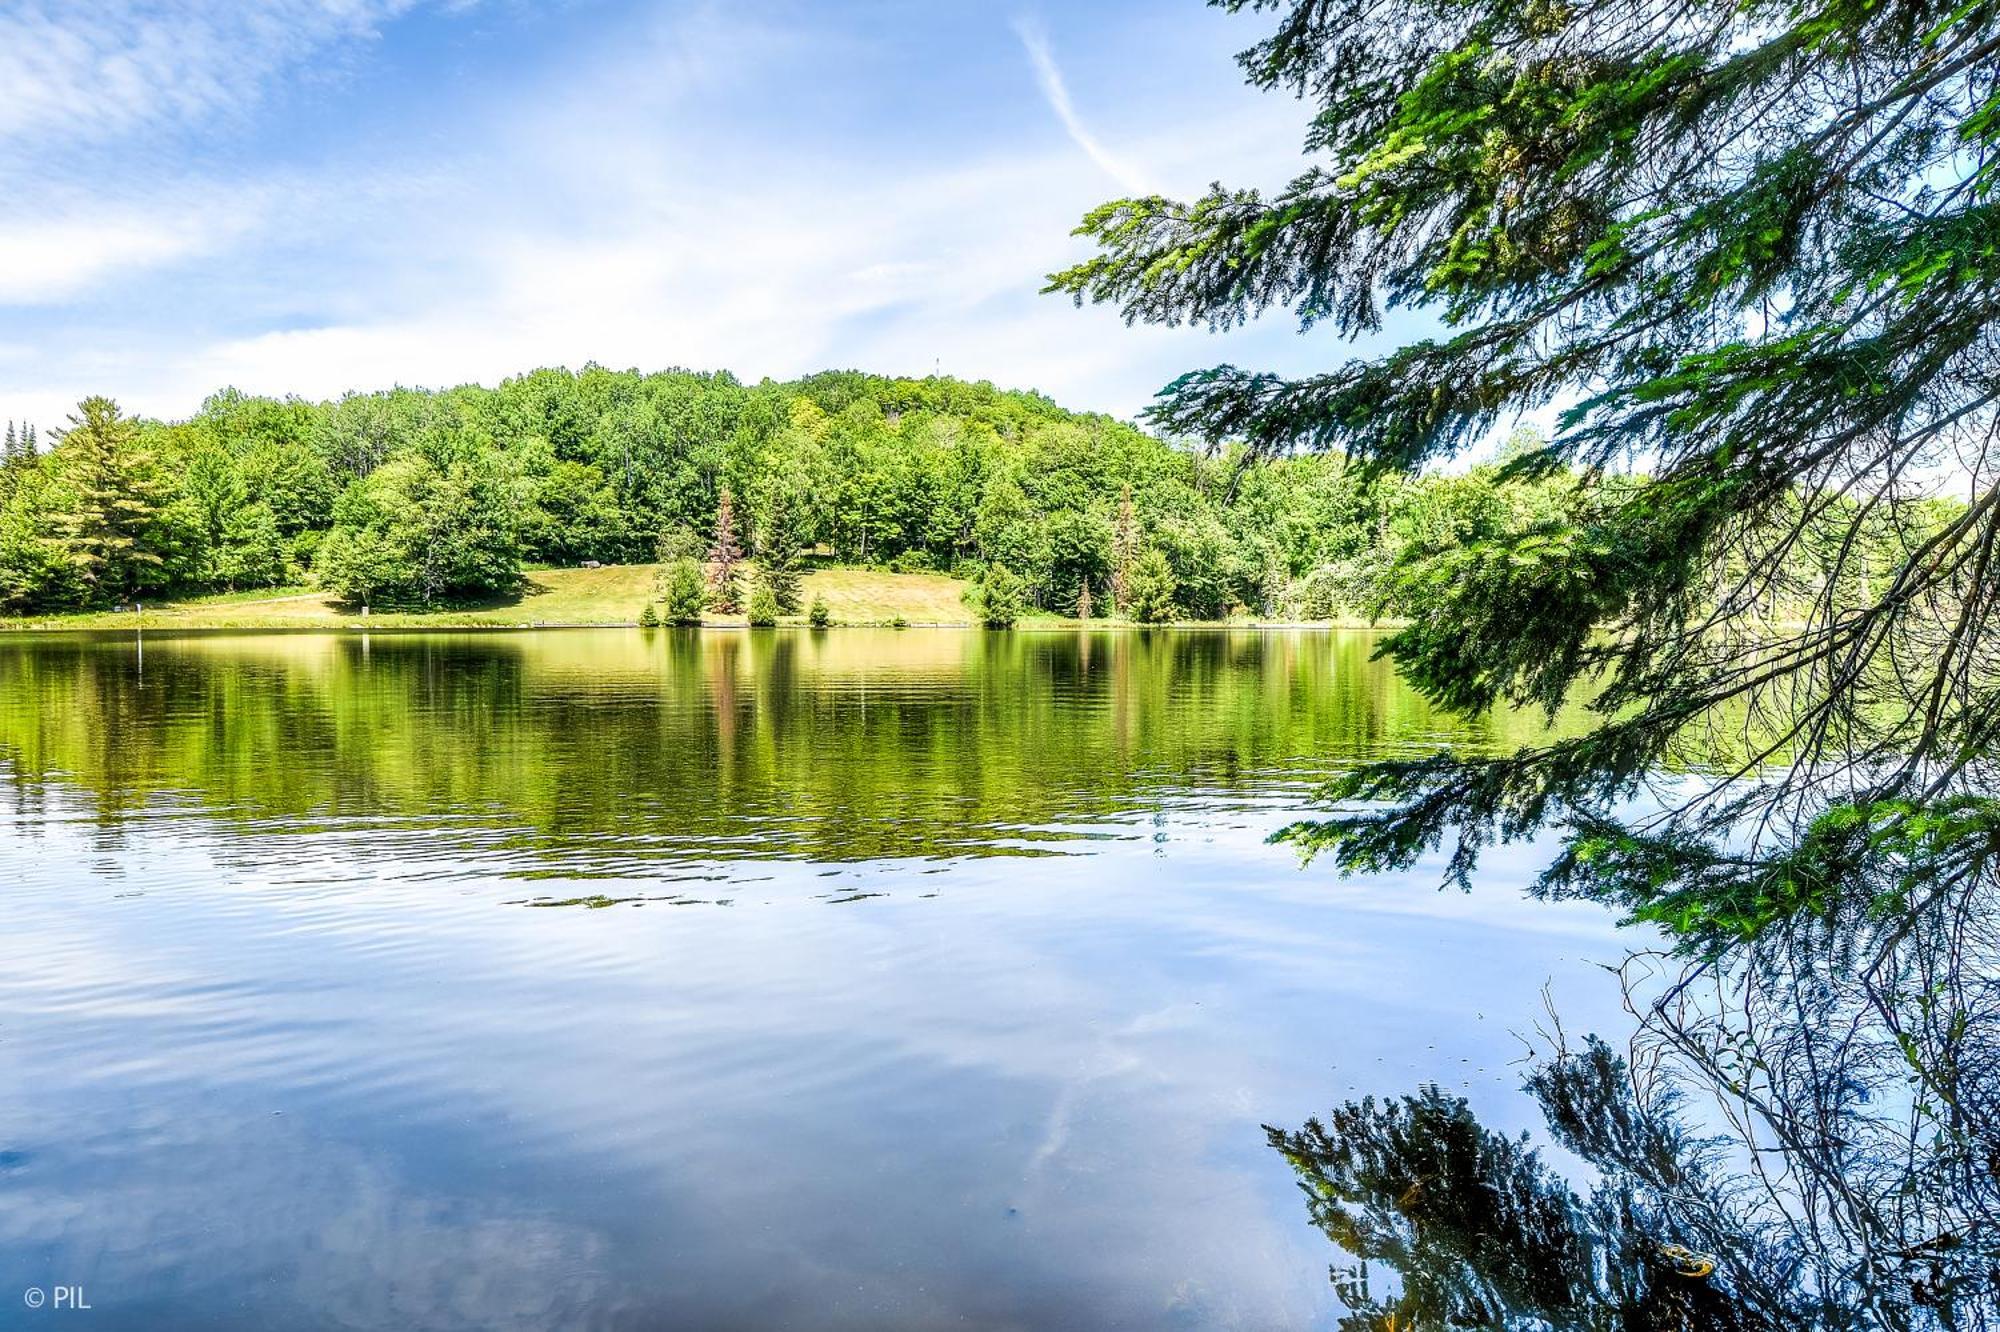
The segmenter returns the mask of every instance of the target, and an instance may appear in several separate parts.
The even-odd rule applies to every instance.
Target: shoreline
[[[658,599],[655,565],[620,565],[591,568],[537,568],[526,571],[520,597],[428,611],[382,610],[365,616],[313,588],[290,586],[149,604],[137,611],[102,610],[0,617],[0,633],[131,633],[137,631],[239,632],[395,632],[637,628],[640,609]],[[830,628],[982,629],[969,604],[970,584],[948,575],[836,566],[813,569],[803,577],[801,607],[822,601],[832,617]],[[1364,629],[1384,626],[1359,618],[1301,621],[1243,616],[1225,620],[1189,620],[1156,627],[1113,618],[1080,621],[1070,616],[1030,611],[1015,626],[1021,630],[1145,629],[1165,627],[1219,629]],[[701,630],[747,629],[746,615],[706,615]],[[781,617],[779,627],[809,627],[804,614]]]
[[[788,617],[773,626],[754,627],[737,617],[694,625],[641,627],[636,621],[523,621],[455,620],[449,611],[430,617],[403,614],[316,623],[233,623],[176,617],[153,619],[134,614],[128,622],[78,624],[10,618],[0,619],[0,635],[128,635],[145,633],[252,634],[489,633],[625,629],[648,633],[776,632],[780,631],[833,632],[841,630],[946,630],[981,633],[1215,631],[1365,631],[1397,628],[1397,622],[1343,619],[1312,621],[1260,620],[1194,621],[1145,624],[1132,621],[1027,620],[1007,628],[990,628],[972,620],[923,622],[851,621],[813,627],[801,617]]]

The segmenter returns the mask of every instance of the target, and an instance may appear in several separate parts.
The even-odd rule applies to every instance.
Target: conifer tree
[[[2000,5],[1923,0],[1860,4],[1523,4],[1508,0],[1216,0],[1229,12],[1275,13],[1275,31],[1241,56],[1251,83],[1307,102],[1309,165],[1275,195],[1218,186],[1198,200],[1117,200],[1083,222],[1100,253],[1052,279],[1052,289],[1121,306],[1128,321],[1231,327],[1276,307],[1348,339],[1380,333],[1386,308],[1427,310],[1442,332],[1295,379],[1224,365],[1181,376],[1150,413],[1166,431],[1267,456],[1338,450],[1374,479],[1416,475],[1465,453],[1529,411],[1561,407],[1552,437],[1502,462],[1503,484],[1574,477],[1536,518],[1410,544],[1377,592],[1408,619],[1383,648],[1432,704],[1470,715],[1512,704],[1566,719],[1518,751],[1433,754],[1372,763],[1328,785],[1329,815],[1288,837],[1364,873],[1404,868],[1444,850],[1449,877],[1466,886],[1486,848],[1543,837],[1542,895],[1594,897],[1667,934],[1690,959],[1684,979],[1637,1002],[1654,1072],[1678,1095],[1677,1070],[1721,1099],[1755,1169],[1729,1196],[1759,1200],[1730,1236],[1804,1236],[1825,1326],[1946,1327],[1989,1322],[2000,1235],[2000,1004],[2000,518]],[[1588,1125],[1613,1151],[1649,1155],[1625,1123]]]
[[[732,613],[741,609],[740,566],[743,556],[736,532],[733,499],[726,487],[720,494],[716,516],[714,537],[708,555],[709,604],[716,611]]]
[[[680,557],[667,564],[659,574],[659,588],[663,602],[663,616],[667,623],[679,626],[696,626],[702,623],[706,591],[704,577],[699,563],[691,557]]]
[[[122,416],[113,400],[99,396],[84,399],[60,440],[60,463],[71,492],[71,506],[57,517],[63,553],[82,581],[98,595],[129,595],[138,589],[147,570],[160,566],[163,557],[147,543],[148,531],[161,509],[165,488],[155,474],[153,457],[138,447],[136,422]]]
[[[799,569],[800,545],[789,494],[783,487],[773,493],[758,544],[758,582],[770,589],[782,614],[797,614],[801,604],[801,580]]]
[[[1129,483],[1122,490],[1113,533],[1112,594],[1114,614],[1130,615],[1131,581],[1133,570],[1141,550],[1140,531]]]
[[[1385,304],[1431,309],[1446,333],[1295,380],[1224,365],[1177,379],[1150,413],[1169,432],[1270,455],[1337,449],[1373,475],[1417,472],[1467,450],[1525,411],[1569,401],[1552,439],[1508,457],[1500,475],[1514,482],[1573,468],[1585,481],[1538,521],[1408,553],[1387,587],[1411,622],[1385,649],[1434,703],[1473,714],[1503,703],[1555,709],[1585,697],[1601,724],[1516,755],[1377,764],[1340,785],[1353,811],[1295,835],[1356,869],[1408,864],[1450,838],[1461,880],[1486,844],[1553,825],[1570,839],[1547,887],[1608,897],[1708,945],[1744,938],[1818,900],[1797,885],[1903,876],[1897,856],[1964,854],[1973,842],[1889,838],[1927,807],[2000,790],[2000,451],[2000,257],[1991,189],[2000,172],[2000,9],[1989,3],[1839,7],[1510,4],[1497,0],[1218,0],[1230,12],[1278,10],[1276,31],[1241,57],[1252,84],[1309,102],[1311,165],[1274,196],[1220,187],[1189,203],[1157,197],[1110,202],[1084,219],[1099,254],[1052,279],[1052,289],[1121,306],[1128,321],[1230,327],[1278,306],[1346,338],[1375,333]],[[1746,798],[1733,766],[1628,845],[1618,807],[1694,727],[1727,727],[1753,770],[1782,756],[1788,775]],[[1827,551],[1832,577],[1800,581],[1787,557],[1806,545]],[[1957,830],[1975,841],[2000,831],[1998,801]],[[1797,609],[1784,628],[1765,621],[1774,594]],[[1762,829],[1756,848],[1724,846],[1740,826]],[[1616,473],[1643,458],[1645,485]]]
[[[1172,622],[1178,614],[1177,596],[1178,588],[1172,567],[1163,552],[1149,547],[1134,561],[1128,587],[1130,617],[1142,624],[1164,624]]]

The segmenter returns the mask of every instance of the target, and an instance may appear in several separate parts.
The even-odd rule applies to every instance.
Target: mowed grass
[[[136,626],[196,629],[320,629],[348,626],[386,628],[525,627],[539,625],[614,625],[634,623],[648,601],[657,601],[654,564],[581,569],[530,569],[520,597],[428,613],[374,611],[367,617],[311,588],[270,589],[145,605],[142,613],[119,612],[0,618],[0,626],[11,629],[128,629]],[[912,625],[963,625],[973,623],[963,581],[938,574],[898,574],[880,570],[836,568],[812,571],[804,579],[804,607],[821,596],[836,623],[887,624],[900,618]],[[720,625],[744,624],[744,616],[709,615],[707,622]],[[747,575],[743,584],[746,598],[751,584]],[[800,623],[804,615],[784,618]]]

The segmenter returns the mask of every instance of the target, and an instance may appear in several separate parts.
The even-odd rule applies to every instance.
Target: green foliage
[[[980,586],[980,611],[982,623],[991,628],[1011,628],[1025,612],[1024,584],[1020,577],[1004,565],[995,564],[988,567]]]
[[[683,556],[663,566],[660,576],[660,589],[663,606],[662,614],[667,623],[679,626],[701,625],[708,602],[708,585],[700,564],[692,558]]]
[[[823,598],[815,596],[810,608],[808,615],[809,624],[814,628],[828,628],[832,622],[832,618],[830,610]]]
[[[121,415],[115,403],[102,396],[85,399],[59,439],[56,476],[66,499],[54,522],[59,546],[90,601],[129,595],[160,584],[155,574],[165,563],[160,520],[166,494],[152,453],[140,446],[137,422]]]
[[[1042,398],[949,381],[838,375],[746,388],[725,376],[647,375],[591,369],[537,372],[495,387],[357,395],[322,405],[218,393],[187,423],[130,422],[127,462],[94,490],[154,514],[135,528],[132,589],[183,594],[304,579],[408,605],[425,604],[410,552],[381,514],[359,522],[351,493],[401,471],[476,474],[522,563],[704,560],[724,586],[741,567],[742,534],[754,532],[759,576],[770,579],[783,614],[798,613],[807,551],[914,572],[1003,565],[1021,578],[1024,606],[1066,615],[1090,607],[1130,616],[1130,575],[1149,545],[1169,558],[1179,616],[1209,619],[1246,607],[1267,614],[1302,603],[1304,580],[1331,564],[1344,569],[1348,613],[1402,614],[1396,598],[1422,595],[1408,562],[1451,538],[1513,534],[1582,509],[1560,498],[1577,487],[1564,471],[1538,478],[1481,467],[1464,476],[1363,481],[1340,457],[1255,459],[1228,448],[1211,457],[1168,444],[1108,418],[1064,413]],[[44,557],[81,515],[64,449],[0,466],[0,606],[55,611],[112,595]],[[1824,551],[1794,550],[1786,561],[1805,572],[1835,563]],[[731,519],[716,521],[726,489]],[[721,598],[740,607],[745,586]]]
[[[748,623],[754,627],[771,627],[777,624],[780,612],[778,601],[770,585],[760,580],[755,586],[747,608]]]
[[[714,535],[708,554],[708,599],[710,607],[722,613],[734,613],[742,608],[740,565],[743,557],[736,530],[736,518],[733,500],[729,490],[721,491],[715,518]]]
[[[797,614],[801,601],[800,545],[798,528],[792,513],[792,501],[785,488],[780,487],[772,495],[759,531],[757,576],[761,585],[769,589],[781,613]]]
[[[482,454],[454,457],[443,463],[421,454],[399,456],[349,487],[335,506],[333,526],[318,554],[320,584],[350,602],[429,607],[512,593],[520,583],[520,553],[510,492],[495,460]]]
[[[1136,559],[1127,580],[1127,612],[1130,618],[1141,624],[1165,624],[1174,620],[1179,612],[1176,601],[1177,587],[1175,573],[1166,556],[1160,550],[1149,548]]]
[[[1993,790],[2000,719],[2000,469],[1989,446],[2000,417],[1995,177],[2000,128],[1989,84],[2000,14],[1992,5],[1806,7],[1375,3],[1371,0],[1221,0],[1231,12],[1275,12],[1275,29],[1242,57],[1251,83],[1308,101],[1310,165],[1275,195],[1218,187],[1191,203],[1151,197],[1105,204],[1082,223],[1098,253],[1050,282],[1078,300],[1116,302],[1130,321],[1230,327],[1280,306],[1348,338],[1377,332],[1387,306],[1427,309],[1443,332],[1297,381],[1223,366],[1182,376],[1149,414],[1168,433],[1291,463],[1300,452],[1341,453],[1379,486],[1355,495],[1323,476],[1294,510],[1343,516],[1304,563],[1254,469],[1234,507],[1261,520],[1218,542],[1210,509],[1154,511],[1142,526],[1173,566],[1183,607],[1202,616],[1242,592],[1249,531],[1279,534],[1255,564],[1312,576],[1316,611],[1345,602],[1410,620],[1385,649],[1432,700],[1459,710],[1586,702],[1601,714],[1600,732],[1520,756],[1381,765],[1327,792],[1385,802],[1291,834],[1354,869],[1405,866],[1453,838],[1452,873],[1464,877],[1483,847],[1553,827],[1573,839],[1564,886],[1630,903],[1694,941],[1747,937],[1824,899],[1793,872],[1846,800],[1944,802]],[[1724,731],[1742,763],[1685,785],[1640,850],[1610,855],[1601,830],[1642,786]],[[1453,476],[1423,475],[1552,400],[1570,402],[1552,440],[1509,440],[1498,466]],[[1845,868],[1850,883],[1878,881],[1893,849],[1869,842]],[[1761,829],[1753,853],[1730,842],[1745,822]]]
[[[661,627],[661,618],[654,603],[648,602],[642,609],[637,620],[638,626],[643,629],[651,629]]]

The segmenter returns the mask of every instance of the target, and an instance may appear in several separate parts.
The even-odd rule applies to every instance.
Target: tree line
[[[1567,475],[1515,478],[1501,463],[1443,476],[1371,478],[1331,454],[1268,458],[1174,444],[1107,416],[1067,412],[1041,395],[945,378],[897,379],[845,372],[747,386],[726,374],[620,372],[592,366],[578,372],[545,368],[487,387],[388,390],[319,403],[218,392],[185,422],[135,419],[101,396],[83,401],[48,450],[16,446],[0,457],[0,609],[47,613],[211,592],[316,584],[355,604],[428,609],[513,595],[527,566],[660,562],[665,619],[745,609],[764,619],[800,613],[798,572],[808,558],[971,577],[989,623],[1007,623],[1027,611],[1157,622],[1232,614],[1317,619],[1394,612],[1411,553],[1455,547],[1557,521],[1577,484]]]

